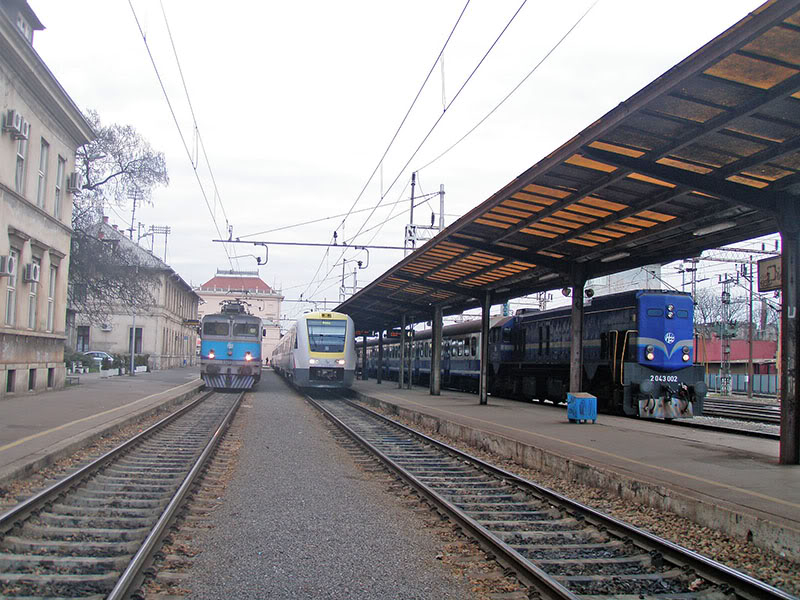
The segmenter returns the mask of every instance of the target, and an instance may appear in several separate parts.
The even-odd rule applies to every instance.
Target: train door
[[[527,328],[523,326],[521,327],[517,327],[511,330],[512,336],[512,362],[523,362],[525,357],[526,335]]]

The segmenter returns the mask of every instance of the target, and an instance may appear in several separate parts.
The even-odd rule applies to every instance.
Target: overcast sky
[[[217,268],[231,268],[211,216],[213,210],[220,230],[226,236],[223,206],[235,236],[250,240],[329,243],[342,217],[270,233],[262,232],[348,212],[367,185],[354,210],[383,205],[380,209],[351,214],[337,234],[349,243],[402,246],[412,170],[420,170],[417,195],[445,189],[446,225],[474,207],[533,164],[761,4],[753,0],[654,1],[601,0],[533,75],[482,126],[432,165],[422,168],[464,135],[528,74],[591,5],[591,1],[527,2],[455,101],[456,93],[520,6],[521,0],[472,0],[420,98],[371,184],[366,185],[460,14],[467,0],[216,2],[197,0],[162,0],[146,0],[132,2],[189,150],[196,146],[193,121],[167,31],[169,26],[217,187],[216,192],[201,151],[197,171],[211,207],[209,211],[128,1],[120,0],[28,0],[47,29],[35,34],[34,47],[80,109],[96,109],[104,123],[132,124],[166,158],[171,185],[154,193],[154,204],[137,211],[136,220],[149,225],[170,225],[167,262],[188,282],[198,285],[213,277]],[[342,270],[340,250],[272,245],[268,264],[259,268],[251,255],[232,260],[234,268],[255,270],[289,299],[337,300]],[[358,286],[366,285],[402,257],[401,250],[371,250],[368,267],[358,271]],[[427,225],[439,203],[437,198],[415,210],[415,223]],[[130,207],[108,207],[109,218],[124,228],[130,225]],[[231,256],[265,253],[249,245],[229,246]],[[450,101],[454,101],[414,159],[415,151]],[[282,311],[291,317],[307,306],[287,301]],[[366,260],[364,251],[347,253],[344,258]],[[156,253],[163,258],[163,237],[156,240]]]

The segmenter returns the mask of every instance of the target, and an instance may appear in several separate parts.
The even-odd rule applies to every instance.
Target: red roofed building
[[[240,299],[247,304],[250,313],[261,318],[263,326],[268,334],[262,339],[262,356],[266,358],[270,357],[280,338],[280,320],[281,302],[284,298],[279,291],[275,291],[260,278],[257,271],[231,271],[218,269],[216,275],[194,290],[202,298],[199,310],[200,319],[205,314],[212,314],[220,311],[221,303],[225,300]]]

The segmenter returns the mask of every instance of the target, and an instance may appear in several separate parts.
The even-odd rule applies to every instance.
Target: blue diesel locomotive
[[[583,332],[583,390],[597,396],[599,408],[602,412],[661,419],[685,418],[701,414],[706,390],[703,366],[694,364],[693,323],[693,302],[689,294],[651,290],[639,290],[588,299],[585,308]],[[487,367],[489,392],[495,395],[530,400],[565,402],[569,384],[570,344],[570,306],[546,311],[522,309],[515,316],[492,319],[490,326],[488,345],[489,363]],[[480,320],[443,327],[442,386],[477,392],[479,377]],[[412,349],[412,380],[424,385],[430,378],[430,330],[415,333]],[[396,379],[399,366],[399,344],[393,339],[385,342],[384,377]],[[369,340],[367,367],[373,376],[377,373],[377,340]]]
[[[247,390],[258,384],[261,374],[261,342],[262,334],[261,319],[247,313],[245,305],[238,301],[228,301],[223,303],[219,313],[205,315],[201,322],[201,348],[200,352],[201,376],[206,386],[218,390]]]

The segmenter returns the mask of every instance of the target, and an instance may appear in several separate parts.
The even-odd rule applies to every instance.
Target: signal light
[[[690,359],[690,358],[689,354],[683,354],[682,359],[684,362],[688,362]]]

